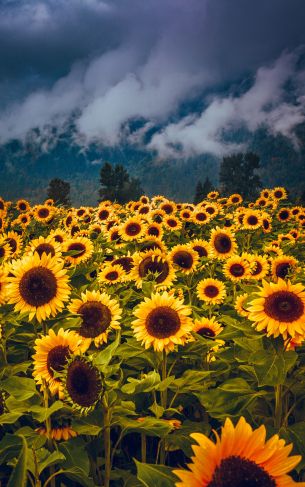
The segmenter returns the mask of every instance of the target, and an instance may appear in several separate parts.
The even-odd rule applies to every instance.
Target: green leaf
[[[32,412],[33,416],[37,421],[42,422],[46,421],[46,419],[50,417],[53,413],[65,407],[63,403],[61,401],[57,401],[52,404],[52,406],[48,408],[44,408],[40,406],[36,405],[32,407],[28,410]]]
[[[22,443],[22,447],[16,464],[10,477],[8,482],[7,487],[26,487],[27,480],[26,477],[27,470],[28,452],[27,442],[23,436],[20,436]]]
[[[23,414],[23,412],[18,412],[14,413],[10,412],[11,413],[5,413],[0,416],[0,424],[14,424]]]
[[[121,389],[123,393],[128,394],[136,394],[142,392],[148,392],[156,389],[157,386],[161,381],[159,373],[152,371],[147,374],[144,378],[138,380],[130,377],[126,380],[130,383],[123,385]]]
[[[137,469],[137,477],[142,483],[145,487],[173,487],[178,480],[176,476],[172,472],[172,470],[168,467],[158,465],[141,463],[134,459]]]
[[[63,475],[67,476],[68,478],[77,482],[82,486],[85,487],[95,487],[95,485],[92,479],[88,477],[88,476],[83,470],[78,467],[75,466],[70,468],[63,471]]]
[[[253,353],[249,358],[249,363],[253,364],[259,387],[266,385],[272,386],[284,384],[289,370],[295,365],[297,358],[297,353],[293,351],[284,352],[277,354],[276,350],[264,350]]]
[[[173,430],[173,427],[168,422],[164,420],[151,417],[146,417],[140,421],[132,419],[126,417],[118,418],[118,422],[126,434],[133,432],[144,433],[150,436],[156,436],[162,438],[168,435],[169,432]]]
[[[7,379],[1,382],[1,388],[3,389],[11,395],[18,400],[25,400],[31,397],[37,393],[36,388],[35,380],[28,378],[12,376]]]
[[[89,475],[90,468],[90,464],[88,456],[85,448],[87,443],[81,438],[73,438],[68,441],[62,442],[59,446],[59,450],[63,453],[65,461],[61,467],[65,469],[70,468],[76,465],[86,474]]]
[[[115,353],[115,352],[118,347],[120,343],[120,334],[118,333],[115,340],[108,346],[100,352],[95,355],[94,360],[94,364],[98,367],[105,366],[109,365],[110,362]]]
[[[169,386],[169,388],[175,391],[179,391],[181,393],[199,392],[203,391],[206,380],[212,373],[212,371],[192,370],[186,370],[180,378],[174,380]]]
[[[76,418],[72,420],[72,427],[78,434],[82,434],[96,436],[99,434],[103,427],[102,420],[101,412],[97,410],[85,417]]]

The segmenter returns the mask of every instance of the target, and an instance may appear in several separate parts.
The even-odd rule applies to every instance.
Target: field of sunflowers
[[[123,206],[106,200],[97,207],[62,208],[50,200],[32,207],[25,199],[13,203],[0,199],[0,487],[95,487],[278,487],[305,486],[305,208],[290,204],[285,188],[263,189],[257,201],[245,202],[238,193],[226,198],[213,191],[198,205],[173,202],[161,196],[142,197]]]

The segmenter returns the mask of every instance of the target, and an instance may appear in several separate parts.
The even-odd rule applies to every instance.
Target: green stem
[[[283,407],[282,394],[282,386],[280,385],[276,385],[275,388],[275,415],[274,424],[275,428],[279,430],[281,428],[282,424]]]
[[[164,349],[162,354],[161,373],[161,377],[162,381],[166,379],[167,377],[167,357],[166,352]],[[164,440],[160,440],[159,444],[160,448],[160,462],[161,464],[165,464],[165,459],[166,455],[165,448],[165,444]],[[167,410],[167,387],[165,390],[161,391],[161,405],[165,411],[166,408]]]
[[[55,478],[58,474],[59,475],[65,471],[61,469],[51,475],[46,481],[43,486],[43,487],[47,487],[47,486],[51,481],[51,484],[54,480],[55,482]]]
[[[147,448],[146,437],[145,433],[141,433],[141,461],[142,463],[146,463]]]
[[[109,487],[110,483],[111,463],[111,450],[110,427],[110,423],[111,417],[110,410],[106,400],[104,396],[103,400],[104,422],[104,444],[105,458],[104,481],[104,487]]]
[[[49,448],[50,452],[52,452],[53,448],[53,444],[51,438],[51,418],[52,417],[48,416],[45,421],[46,432],[48,448]],[[49,406],[49,397],[47,385],[46,381],[44,381],[43,384],[43,400],[45,409],[47,410]],[[51,487],[56,487],[56,483],[55,478],[53,475],[54,471],[54,467],[52,465],[50,468],[50,478]]]

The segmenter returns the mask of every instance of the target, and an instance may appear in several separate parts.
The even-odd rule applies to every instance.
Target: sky
[[[187,157],[204,153],[220,155],[239,148],[225,133],[245,127],[250,133],[264,125],[272,134],[283,134],[295,143],[295,126],[305,120],[305,1],[301,0],[76,0],[69,2],[62,0],[0,0],[0,145],[14,139],[26,140],[34,136],[32,130],[38,127],[42,138],[52,143],[73,121],[75,143],[86,146],[93,142],[115,147],[126,142],[155,152],[158,158]],[[129,123],[135,120],[140,121],[136,130]],[[152,137],[146,137],[153,127]]]

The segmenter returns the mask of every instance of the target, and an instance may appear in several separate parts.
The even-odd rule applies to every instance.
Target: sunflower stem
[[[275,417],[274,424],[275,428],[279,430],[281,428],[282,424],[283,407],[282,394],[282,386],[280,385],[276,385],[275,388]]]
[[[51,437],[51,418],[52,417],[48,416],[45,421],[46,432],[47,438],[47,443],[50,451],[51,453],[53,449],[53,445]],[[49,397],[47,385],[46,381],[43,381],[43,396],[44,408],[47,410],[49,406]],[[55,477],[52,476],[54,472],[54,468],[52,465],[49,470],[50,472],[50,483],[51,487],[56,487],[56,484]]]
[[[141,433],[141,461],[142,463],[146,463],[147,446],[146,439],[146,435],[143,433]]]
[[[111,463],[111,450],[110,427],[110,421],[111,417],[110,413],[110,409],[106,400],[104,396],[103,401],[104,423],[104,446],[105,458],[104,481],[104,487],[109,487],[110,483]]]
[[[161,380],[164,381],[167,377],[167,355],[165,350],[164,349],[162,353],[161,370]],[[164,440],[160,440],[160,462],[161,464],[165,464],[165,458],[166,454],[165,449],[165,444]],[[161,405],[165,411],[166,408],[167,410],[167,388],[165,388],[161,393]]]

